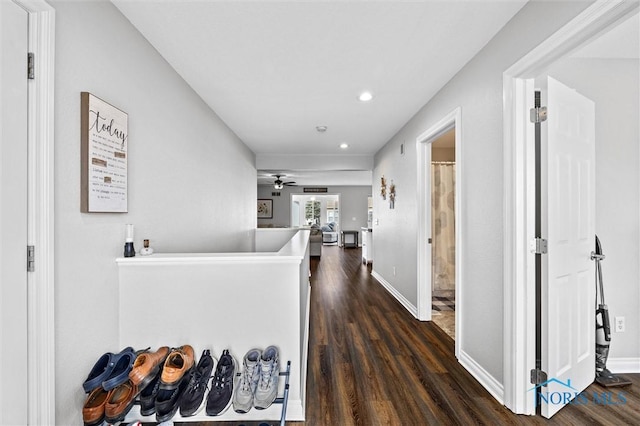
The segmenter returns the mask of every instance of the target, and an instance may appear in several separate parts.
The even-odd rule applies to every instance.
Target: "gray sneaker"
[[[265,350],[260,358],[258,368],[259,376],[259,380],[254,397],[254,407],[257,409],[266,409],[272,404],[276,397],[278,390],[278,381],[280,369],[279,362],[279,356],[277,347],[273,346],[269,346]]]
[[[256,390],[260,376],[259,371],[259,361],[261,357],[261,351],[257,349],[252,349],[246,353],[243,362],[243,370],[235,391],[233,395],[233,407],[236,412],[241,413],[245,413],[249,412],[253,404],[254,394]]]

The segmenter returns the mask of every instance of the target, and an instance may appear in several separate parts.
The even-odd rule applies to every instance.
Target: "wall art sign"
[[[328,192],[328,188],[324,187],[307,187],[303,188],[303,190],[304,193],[326,193]]]
[[[128,143],[128,115],[122,111],[88,92],[81,92],[81,211],[86,213],[97,212],[114,212],[127,213]]]
[[[273,199],[257,199],[257,219],[269,219],[273,218]]]

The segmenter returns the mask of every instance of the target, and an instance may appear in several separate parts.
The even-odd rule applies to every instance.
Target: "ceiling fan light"
[[[277,183],[275,184],[274,185],[274,189],[279,190],[283,189],[284,186],[283,183]]]
[[[342,143],[338,146],[342,149],[346,149],[350,146],[346,143]]]

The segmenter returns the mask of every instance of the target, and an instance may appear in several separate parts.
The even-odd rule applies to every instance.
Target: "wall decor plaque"
[[[128,115],[124,112],[88,92],[81,92],[81,211],[86,213],[99,212],[114,212],[127,213],[128,143]]]
[[[257,199],[257,219],[269,219],[273,218],[273,199]]]
[[[324,187],[307,187],[303,188],[303,190],[304,193],[326,193],[328,192],[328,188]]]

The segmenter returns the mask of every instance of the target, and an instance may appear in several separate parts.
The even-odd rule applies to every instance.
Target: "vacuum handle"
[[[610,342],[611,340],[611,336],[610,321],[609,317],[608,310],[605,305],[600,305],[597,310],[597,314],[601,314],[600,315],[602,322],[602,328],[604,333],[605,341]]]

